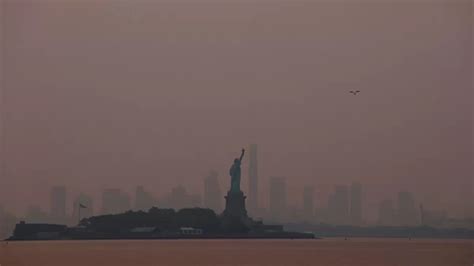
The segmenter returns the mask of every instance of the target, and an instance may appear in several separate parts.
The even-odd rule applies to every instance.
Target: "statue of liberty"
[[[240,158],[235,158],[234,162],[229,171],[231,178],[231,184],[230,193],[239,193],[241,192],[240,188],[241,174],[241,163],[246,149],[242,149],[242,152]]]

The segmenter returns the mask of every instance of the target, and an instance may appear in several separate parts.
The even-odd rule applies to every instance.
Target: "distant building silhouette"
[[[212,170],[206,178],[205,176],[204,183],[204,207],[212,209],[217,213],[223,212],[222,211],[223,196],[221,190],[221,189],[219,185],[218,176],[217,172],[213,171]]]
[[[327,213],[328,217],[328,221],[333,224],[340,225],[345,225],[349,224],[348,218],[349,216],[349,196],[348,187],[344,185],[337,185],[334,192],[330,197],[328,203],[328,208]]]
[[[384,226],[392,226],[396,225],[396,219],[395,210],[393,204],[393,200],[382,200],[379,206],[378,215],[378,224]]]
[[[353,182],[351,186],[351,193],[350,212],[351,224],[354,225],[361,225],[362,223],[362,185],[357,182]]]
[[[60,223],[64,223],[66,219],[66,188],[63,186],[53,186],[50,193],[51,207],[50,216],[53,222]]]
[[[329,210],[327,206],[323,206],[315,208],[315,213],[314,222],[317,223],[330,223],[329,218],[329,213],[328,215]]]
[[[143,186],[139,186],[136,188],[135,195],[135,205],[134,209],[136,210],[147,211],[151,208],[158,204],[152,194],[144,190]]]
[[[448,216],[446,211],[438,210],[432,210],[422,209],[421,218],[422,218],[421,225],[435,227],[444,227],[446,224],[448,220]]]
[[[162,200],[162,202],[161,207],[178,209],[187,208],[200,207],[201,205],[201,197],[198,195],[193,195],[189,194],[183,186],[179,185],[179,186],[173,188],[170,194]]]
[[[12,214],[4,210],[2,206],[0,206],[0,239],[4,239],[11,236],[14,229],[15,225],[18,221],[18,219]]]
[[[25,217],[25,220],[29,223],[50,223],[51,221],[50,216],[38,206],[34,205],[29,205],[31,206],[28,206]]]
[[[278,222],[282,221],[286,218],[287,208],[287,192],[286,179],[282,177],[270,177],[270,197],[269,206],[270,218],[274,221],[278,221]]]
[[[248,170],[249,184],[248,204],[248,208],[251,215],[254,215],[258,211],[259,207],[258,200],[259,200],[258,195],[258,156],[257,158],[258,153],[258,149],[257,144],[251,144],[249,150],[249,166]]]
[[[90,196],[81,193],[81,194],[76,197],[73,202],[73,222],[77,222],[80,219],[88,218],[94,215],[93,210],[94,206],[93,205],[93,200]],[[79,210],[81,204],[83,207],[82,206],[79,212]],[[80,218],[79,216],[80,213]]]
[[[125,212],[131,209],[130,198],[128,194],[119,189],[105,189],[102,194],[102,214],[115,214]]]
[[[306,186],[304,187],[303,196],[303,215],[305,222],[309,222],[313,221],[314,217],[315,210],[314,205],[314,187],[312,186]]]
[[[285,209],[287,209],[286,214],[287,212],[286,220],[283,222],[309,222],[309,219],[304,215],[306,215],[301,207],[300,207],[296,205],[290,205]]]
[[[404,191],[398,193],[398,220],[400,225],[405,226],[413,226],[418,224],[418,220],[419,220],[417,217],[419,212],[418,212],[413,195],[409,192]]]

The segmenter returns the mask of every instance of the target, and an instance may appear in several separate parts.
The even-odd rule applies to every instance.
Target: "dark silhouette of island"
[[[191,228],[197,228],[206,233],[214,233],[220,231],[220,220],[213,210],[200,208],[189,208],[176,211],[173,209],[161,209],[154,207],[147,212],[141,211],[130,211],[120,214],[96,216],[85,219],[83,219],[78,226],[86,228],[91,231],[105,233],[115,234],[123,232],[127,232],[137,228],[154,227],[155,232],[168,233],[179,232],[180,228],[186,227]]]
[[[261,222],[253,222],[251,226],[244,221],[235,217],[218,216],[213,210],[201,208],[186,208],[177,211],[173,209],[161,209],[154,207],[147,211],[128,211],[124,213],[98,216],[82,219],[77,227],[68,227],[64,225],[46,224],[30,224],[22,222],[16,225],[13,235],[7,240],[62,240],[85,239],[167,239],[190,238],[307,238],[315,238],[313,234],[293,232],[285,232],[282,225],[266,225]]]

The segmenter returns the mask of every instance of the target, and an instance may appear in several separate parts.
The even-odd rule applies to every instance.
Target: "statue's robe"
[[[231,167],[229,171],[229,173],[231,177],[231,187],[230,191],[233,192],[238,192],[242,191],[240,189],[241,171],[240,162],[235,162]]]

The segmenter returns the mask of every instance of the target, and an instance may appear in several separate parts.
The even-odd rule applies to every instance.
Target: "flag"
[[[79,207],[82,208],[88,208],[86,206],[80,203],[79,202]]]

